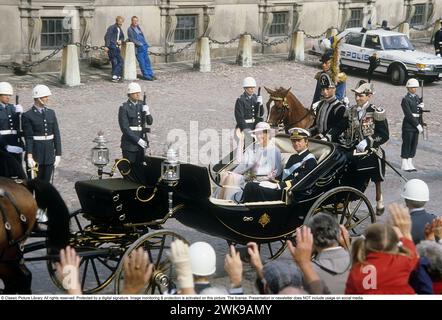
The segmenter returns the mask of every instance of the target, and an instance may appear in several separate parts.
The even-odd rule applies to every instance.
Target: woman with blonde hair
[[[409,278],[417,263],[418,257],[415,246],[412,240],[411,231],[411,220],[407,209],[397,204],[393,204],[389,207],[392,218],[392,224],[386,224],[376,223],[369,226],[366,231],[365,235],[356,240],[353,244],[352,251],[352,256],[353,264],[346,285],[345,294],[414,294],[415,292],[409,284]]]

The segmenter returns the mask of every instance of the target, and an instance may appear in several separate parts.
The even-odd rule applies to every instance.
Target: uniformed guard
[[[355,148],[356,152],[360,154],[367,152],[365,155],[355,156],[356,170],[361,174],[366,174],[376,185],[376,199],[377,203],[376,210],[378,216],[384,212],[384,205],[381,190],[381,182],[384,181],[385,173],[385,162],[380,159],[385,159],[385,153],[380,146],[389,140],[389,132],[385,109],[376,106],[369,102],[374,93],[373,84],[365,81],[361,80],[353,91],[355,94],[356,105],[350,107],[346,112],[345,117],[348,124],[347,129],[344,134],[344,140],[347,147]]]
[[[236,128],[238,128],[241,132],[253,130],[255,129],[256,124],[263,121],[263,115],[264,113],[262,96],[257,96],[254,92],[256,86],[256,82],[254,78],[250,77],[246,77],[243,82],[244,93],[236,100],[235,109]]]
[[[344,116],[346,109],[345,104],[336,98],[336,86],[331,77],[326,72],[320,75],[320,84],[322,100],[317,104],[315,122],[310,130],[311,136],[316,136],[320,139],[328,141],[338,142],[339,137],[346,128],[346,124],[344,120]]]
[[[441,21],[441,26],[439,30],[434,34],[434,44],[435,52],[436,56],[441,57],[442,51],[442,19]]]
[[[150,113],[148,105],[141,100],[141,86],[137,83],[133,82],[128,85],[128,100],[122,104],[119,109],[118,119],[120,128],[122,132],[121,142],[122,156],[134,164],[142,164],[144,161],[145,151],[148,147],[148,141],[143,131],[145,128],[145,124],[149,125],[153,124],[153,119]],[[145,118],[144,123],[143,122],[143,118]]]
[[[21,165],[22,163],[23,144],[20,137],[20,115],[23,111],[23,107],[20,105],[14,105],[10,103],[11,96],[13,95],[13,87],[7,82],[0,82],[0,148],[13,156]]]
[[[37,178],[47,182],[50,182],[53,171],[59,164],[61,160],[61,138],[57,118],[54,110],[47,108],[49,98],[52,94],[49,88],[44,85],[38,85],[33,88],[33,95],[34,103],[31,109],[24,113],[22,118],[23,126],[23,130],[25,138],[26,160],[27,170],[29,178],[33,178],[33,173],[37,168]]]
[[[412,78],[407,81],[406,86],[408,92],[402,100],[401,105],[404,115],[402,126],[402,139],[403,141],[401,151],[402,164],[401,169],[408,172],[417,171],[412,162],[412,158],[415,157],[418,141],[419,133],[423,132],[422,124],[419,123],[421,109],[425,108],[421,98],[416,93],[419,84],[418,80]]]

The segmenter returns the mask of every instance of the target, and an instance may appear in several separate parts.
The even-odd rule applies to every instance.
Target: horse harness
[[[312,113],[314,117],[315,116],[313,110],[311,109],[306,109],[307,113],[298,120],[292,123],[287,124],[285,121],[286,118],[288,118],[289,106],[286,98],[270,96],[270,100],[277,101],[283,101],[282,103],[283,109],[283,113],[277,124],[278,126],[282,123],[286,127],[291,128],[305,119],[308,115]],[[268,109],[268,113],[269,115],[269,111]]]
[[[15,214],[19,216],[20,224],[24,231],[23,235],[17,239],[13,239],[12,228],[11,224],[8,219],[8,216],[6,212],[6,208],[5,208],[0,201],[0,213],[3,220],[5,230],[6,230],[7,239],[10,246],[13,246],[19,244],[29,236],[32,230],[28,230],[28,222],[26,216],[22,214],[16,203],[14,198],[5,190],[2,188],[0,188],[0,199],[4,198],[10,201],[15,210]],[[19,179],[14,181],[19,184],[23,184],[23,181]],[[21,245],[20,248],[21,250]]]

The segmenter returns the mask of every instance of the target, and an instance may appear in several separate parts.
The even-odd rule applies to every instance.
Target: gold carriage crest
[[[270,216],[266,213],[264,213],[260,218],[258,222],[262,225],[263,229],[270,221]]]

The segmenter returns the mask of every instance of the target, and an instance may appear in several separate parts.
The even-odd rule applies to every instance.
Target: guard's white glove
[[[327,137],[321,134],[319,134],[318,137],[321,141],[326,141],[327,142],[328,141]]]
[[[348,97],[346,96],[345,96],[342,101],[347,107],[350,103],[350,101]]]
[[[36,162],[34,161],[33,157],[28,157],[27,159],[27,163],[30,168],[34,168],[36,166]]]
[[[139,139],[138,143],[137,141],[138,145],[140,145],[143,149],[147,148],[147,142],[145,140],[141,139]]]
[[[23,113],[23,107],[19,104],[14,106],[15,108],[15,112],[18,113]]]
[[[437,53],[439,54],[436,54],[437,57],[441,57],[441,54]]]
[[[423,133],[424,129],[423,131],[423,127],[419,124],[417,127],[417,130],[420,132],[418,133]]]
[[[257,101],[259,104],[263,104],[263,100],[262,96],[257,96]]]
[[[21,147],[8,145],[6,147],[7,152],[12,153],[16,153],[18,154],[23,152],[23,149]]]
[[[273,183],[269,181],[263,181],[259,183],[259,186],[262,187],[272,189],[278,189],[279,185],[277,183]]]
[[[144,112],[146,112],[146,115],[150,115],[149,106],[147,105],[143,105],[142,110]]]
[[[177,282],[180,289],[185,288],[194,288],[193,280],[193,276],[191,267],[191,263],[189,253],[189,249],[188,245],[181,240],[177,239],[170,244],[171,251],[169,255],[169,258],[175,267],[177,278]],[[206,257],[202,257],[203,260]]]
[[[54,168],[57,168],[60,163],[61,160],[61,156],[57,156],[55,157]]]
[[[359,152],[364,152],[367,146],[367,142],[364,138],[364,140],[360,141],[356,147],[356,150]]]
[[[418,107],[422,109],[424,109],[424,103],[423,102],[419,104],[418,103]]]

